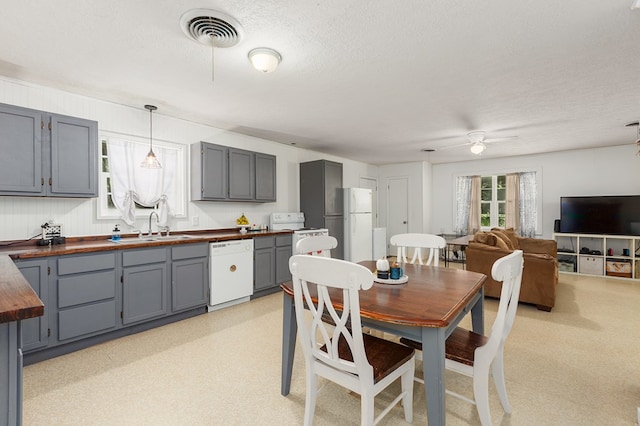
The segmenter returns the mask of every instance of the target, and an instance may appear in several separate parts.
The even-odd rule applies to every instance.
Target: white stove
[[[299,240],[312,236],[328,236],[329,234],[327,229],[321,228],[304,228],[304,213],[300,212],[287,212],[283,213],[272,213],[270,217],[270,230],[293,230],[292,241],[292,253],[296,254],[296,245]]]

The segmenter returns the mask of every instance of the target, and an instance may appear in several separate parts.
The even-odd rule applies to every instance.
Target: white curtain
[[[457,200],[456,223],[453,231],[458,235],[463,235],[467,234],[469,222],[469,210],[471,195],[471,188],[472,176],[461,176],[457,178],[457,188],[456,192]]]
[[[536,172],[524,172],[519,174],[520,178],[519,193],[519,197],[520,235],[527,237],[534,237],[536,233],[537,215],[537,195]]]
[[[158,206],[159,226],[166,226],[172,213],[171,204],[177,201],[170,199],[170,188],[176,177],[178,161],[175,150],[165,149],[160,146],[154,146],[154,152],[162,165],[161,169],[146,169],[139,166],[149,151],[149,145],[123,140],[109,138],[108,145],[109,168],[111,176],[111,189],[113,202],[122,215],[123,220],[129,225],[133,225],[135,221],[135,202],[146,207]]]
[[[471,194],[469,208],[469,222],[467,230],[467,235],[472,235],[481,230],[481,225],[480,221],[481,213],[481,176],[472,176],[471,181]]]

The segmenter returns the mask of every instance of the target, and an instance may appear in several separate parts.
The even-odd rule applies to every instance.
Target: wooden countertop
[[[190,237],[184,239],[152,240],[138,239],[136,234],[124,234],[120,242],[115,243],[109,240],[111,236],[68,237],[65,244],[46,246],[36,246],[36,240],[12,242],[0,242],[0,255],[7,255],[14,259],[24,259],[80,253],[84,253],[145,247],[194,243],[199,242],[214,242],[247,239],[264,236],[292,234],[291,230],[273,231],[254,231],[241,234],[237,228],[197,231],[174,231],[171,236],[186,235]]]
[[[0,323],[11,322],[41,316],[44,314],[44,304],[38,297],[12,260],[6,255],[0,255]]]

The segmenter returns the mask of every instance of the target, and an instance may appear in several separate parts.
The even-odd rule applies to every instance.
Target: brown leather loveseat
[[[495,261],[517,249],[523,250],[524,264],[521,291],[519,301],[534,304],[539,310],[549,311],[554,307],[558,280],[557,249],[557,243],[553,240],[520,237],[511,229],[493,229],[488,232],[477,232],[466,250],[467,269],[487,275],[484,288],[485,296],[500,298],[501,283],[494,281],[491,277],[491,269]]]

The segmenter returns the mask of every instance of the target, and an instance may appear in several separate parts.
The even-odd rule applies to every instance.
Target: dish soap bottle
[[[119,241],[121,238],[121,236],[119,228],[117,224],[116,224],[112,232],[112,241]]]

